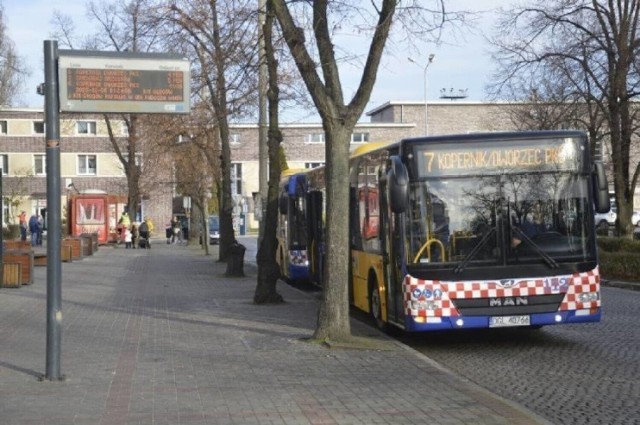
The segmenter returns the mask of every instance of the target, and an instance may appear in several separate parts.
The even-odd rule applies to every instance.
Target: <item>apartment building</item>
[[[392,141],[416,136],[516,130],[520,126],[515,117],[513,104],[497,102],[437,101],[428,103],[426,110],[424,102],[389,101],[367,112],[362,120],[356,126],[351,137],[351,148],[373,141]],[[109,142],[105,123],[100,115],[82,115],[71,117],[63,115],[61,125],[61,187],[82,192],[93,190],[125,195],[127,191],[124,172]],[[44,165],[45,152],[43,114],[41,110],[17,110],[0,110],[0,151],[5,188],[5,198],[12,185],[23,187],[24,196],[18,209],[34,212],[46,206],[46,183]],[[254,217],[254,195],[259,191],[258,124],[231,124],[231,157],[232,193],[241,215],[244,231],[257,230],[258,224]],[[325,136],[321,123],[281,124],[284,151],[290,168],[311,168],[325,163]],[[143,214],[152,216],[159,229],[169,220],[173,211],[171,201],[175,195],[171,175],[172,166],[166,165],[164,176],[148,176],[142,203]],[[121,123],[115,125],[120,137],[126,137],[126,127]],[[65,205],[66,193],[61,203]]]
[[[44,114],[42,110],[28,109],[2,109],[0,113],[0,159],[2,167],[3,189],[3,224],[15,222],[19,213],[23,210],[29,214],[42,214],[47,209],[46,180],[46,155]],[[106,122],[101,114],[83,114],[75,116],[62,114],[60,124],[60,163],[62,206],[66,209],[67,197],[74,193],[107,193],[126,199],[127,192],[127,180],[121,163],[114,151],[109,138]],[[157,224],[167,222],[171,216],[171,202],[174,187],[168,183],[157,185],[143,194],[141,213],[152,217]],[[123,121],[111,121],[118,142],[125,144],[127,128]],[[143,152],[136,162],[144,162]],[[122,211],[124,204],[117,207]],[[166,181],[172,180],[167,176]]]

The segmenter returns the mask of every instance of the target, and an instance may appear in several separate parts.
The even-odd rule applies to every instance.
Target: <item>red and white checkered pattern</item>
[[[600,278],[598,266],[593,270],[587,272],[541,278],[514,279],[507,285],[498,281],[465,281],[451,282],[435,280],[425,280],[417,279],[409,275],[405,277],[403,288],[405,304],[405,313],[412,316],[431,317],[456,317],[461,315],[454,306],[451,300],[458,299],[529,296],[564,293],[565,296],[560,306],[559,311],[596,308],[601,306],[600,297],[595,301],[581,303],[577,301],[577,294],[600,291]],[[412,301],[426,301],[435,303],[436,308],[432,310],[418,309],[412,308]]]
[[[307,262],[308,257],[307,256],[307,251],[305,250],[294,250],[290,251],[290,263],[294,265],[305,265]]]

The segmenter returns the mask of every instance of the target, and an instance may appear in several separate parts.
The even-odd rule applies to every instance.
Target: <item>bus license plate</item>
[[[530,316],[526,315],[519,315],[517,316],[498,316],[490,317],[489,327],[501,327],[524,326],[530,326]]]

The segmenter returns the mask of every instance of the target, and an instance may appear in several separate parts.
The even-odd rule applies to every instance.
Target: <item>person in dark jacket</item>
[[[41,230],[40,225],[38,221],[38,217],[34,214],[30,217],[29,222],[29,230],[31,234],[31,244],[32,246],[36,246],[40,238],[40,234]]]

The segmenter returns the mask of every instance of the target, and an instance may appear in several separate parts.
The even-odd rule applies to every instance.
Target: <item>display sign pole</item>
[[[47,191],[48,219],[47,252],[47,327],[46,350],[46,368],[45,379],[51,381],[64,379],[60,371],[61,338],[62,320],[61,291],[61,208],[60,167],[60,125],[58,87],[57,68],[58,46],[57,41],[47,40],[44,43],[45,89],[45,104]]]

